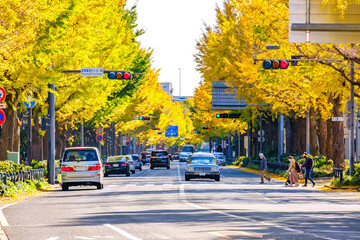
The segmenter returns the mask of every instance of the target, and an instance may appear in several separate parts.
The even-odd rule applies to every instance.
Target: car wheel
[[[167,166],[167,169],[170,169],[170,166]]]
[[[185,176],[185,181],[190,181],[190,176],[185,175],[187,176]]]
[[[108,173],[104,173],[104,177],[108,177]]]
[[[152,166],[150,166],[150,169],[154,169],[154,167]]]
[[[103,189],[103,184],[99,183],[97,185],[97,189]]]
[[[135,174],[135,170],[132,170],[131,173],[134,174]]]
[[[63,183],[62,186],[62,191],[68,191],[69,190],[69,186],[67,184]]]
[[[140,171],[142,171],[142,165],[139,170]]]
[[[127,168],[126,172],[126,176],[130,176],[131,175],[130,168]]]
[[[215,181],[220,181],[220,176],[215,176]]]

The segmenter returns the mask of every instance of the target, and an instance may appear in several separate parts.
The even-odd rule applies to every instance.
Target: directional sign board
[[[81,76],[84,77],[102,77],[104,75],[104,71],[102,67],[82,67],[81,70]]]
[[[0,127],[5,121],[6,117],[5,116],[5,112],[2,110],[0,110]]]
[[[26,100],[25,102],[24,100],[24,104],[27,108],[31,108],[34,107],[36,102],[35,101],[33,97],[32,96],[28,96]]]
[[[332,121],[344,121],[344,117],[332,117]]]
[[[170,125],[167,129],[165,133],[165,137],[178,137],[178,126],[172,126]]]
[[[6,93],[4,88],[0,87],[0,102],[4,101],[6,96]]]

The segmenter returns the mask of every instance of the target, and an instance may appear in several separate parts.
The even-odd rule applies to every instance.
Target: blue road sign
[[[28,96],[26,101],[24,101],[24,105],[28,108],[30,108],[34,107],[35,103],[36,103],[33,97],[29,96]]]
[[[170,125],[167,129],[165,133],[165,137],[178,137],[178,126],[172,126]]]

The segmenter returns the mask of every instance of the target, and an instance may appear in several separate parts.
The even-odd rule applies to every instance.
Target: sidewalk
[[[313,189],[327,191],[345,191],[356,192],[360,192],[360,188],[358,187],[331,187],[330,185],[332,178],[322,178],[318,179],[314,179],[314,180],[316,184],[314,188],[311,189]],[[239,171],[248,172],[258,174],[260,175],[262,173],[258,170],[234,166],[230,166],[230,167],[239,169]],[[272,179],[274,179],[285,182],[287,178],[276,175],[275,174],[267,173]],[[299,179],[299,183],[300,185],[304,184],[304,179]]]

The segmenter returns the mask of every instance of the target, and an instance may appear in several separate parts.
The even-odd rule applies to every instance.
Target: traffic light
[[[120,71],[113,71],[108,73],[108,78],[111,79],[121,79],[130,80],[132,78],[132,74],[130,72]]]
[[[288,61],[284,60],[281,60],[271,59],[269,60],[265,60],[262,65],[264,69],[287,69],[289,65]]]
[[[216,118],[239,118],[241,114],[237,113],[230,114],[224,113],[226,114],[216,114]]]
[[[216,118],[228,118],[228,115],[230,114],[224,113],[222,114],[216,114]]]
[[[137,119],[142,120],[150,120],[150,117],[148,116],[139,116],[139,118]]]
[[[210,129],[210,127],[208,126],[203,126],[202,129]]]
[[[155,130],[159,130],[161,129],[157,127],[155,127],[151,129]]]
[[[50,125],[50,119],[45,117],[41,118],[41,129],[42,131],[46,131]]]
[[[197,130],[195,130],[195,133],[200,134],[201,132]]]

